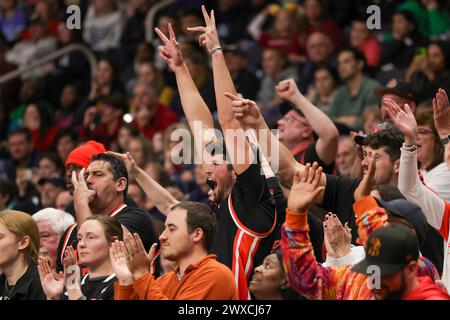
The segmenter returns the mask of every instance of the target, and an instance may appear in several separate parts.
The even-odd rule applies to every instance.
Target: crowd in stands
[[[371,300],[375,299],[450,300],[450,101],[450,4],[439,0],[279,0],[240,0],[175,1],[150,14],[160,0],[0,0],[0,300],[191,300]],[[66,52],[53,60],[30,68],[33,63],[69,45],[81,45],[95,57],[95,63],[80,50]],[[380,29],[371,29],[366,8],[375,3],[380,9]],[[67,22],[71,16],[68,5],[79,6],[81,29],[73,29]],[[372,288],[368,283],[373,265],[379,267],[380,285]],[[17,77],[4,81],[2,77],[15,70],[23,70]],[[235,132],[253,132],[238,142]]]

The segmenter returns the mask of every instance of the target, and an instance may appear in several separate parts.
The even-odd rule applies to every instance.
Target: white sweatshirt
[[[446,242],[444,253],[444,263],[443,268],[442,281],[447,290],[450,291],[450,260],[448,256],[450,253],[449,232],[450,210],[450,204],[441,198],[434,192],[421,183],[418,173],[417,162],[417,156],[416,151],[410,152],[401,149],[399,180],[398,187],[407,200],[415,204],[421,208],[426,217],[429,224],[437,229]]]

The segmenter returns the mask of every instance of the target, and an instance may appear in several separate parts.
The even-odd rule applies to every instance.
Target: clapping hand
[[[446,91],[440,88],[437,93],[435,98],[433,100],[433,106],[434,120],[436,128],[441,138],[444,138],[450,134],[450,105],[448,97]]]
[[[328,213],[325,217],[323,224],[324,232],[324,241],[328,256],[335,258],[340,258],[348,254],[351,250],[351,229],[349,228],[347,223],[343,226],[338,217],[334,214]]]
[[[325,188],[324,186],[320,186],[320,182],[322,173],[322,168],[318,166],[318,165],[315,161],[313,165],[307,164],[304,168],[302,172],[296,170],[293,180],[293,185],[292,185],[288,200],[288,207],[291,212],[298,213],[303,213],[313,204],[315,200],[319,195]]]

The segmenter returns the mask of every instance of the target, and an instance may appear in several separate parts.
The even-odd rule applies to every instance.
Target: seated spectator
[[[83,38],[90,48],[96,52],[103,53],[119,48],[124,26],[124,24],[121,10],[117,6],[116,2],[112,0],[94,0],[88,7],[83,26]]]
[[[232,78],[236,91],[249,99],[255,99],[257,93],[259,89],[259,80],[254,73],[248,70],[248,58],[246,54],[239,46],[235,45],[229,45],[223,49],[226,62]]]
[[[54,270],[56,266],[57,249],[60,238],[66,229],[70,227],[74,222],[74,218],[69,214],[63,211],[52,208],[46,208],[37,212],[32,216],[38,227],[41,241],[40,246],[39,255],[48,259],[50,268]]]
[[[65,182],[63,178],[55,176],[54,177],[46,177],[39,180],[41,205],[43,208],[56,207],[56,199],[60,192],[64,191],[65,187]]]
[[[45,22],[50,33],[53,37],[57,37],[58,20],[57,19],[59,2],[55,1],[40,0],[36,0],[34,7],[33,6],[34,11],[29,15],[32,19],[38,16]],[[23,39],[29,39],[30,35],[30,30],[26,30],[23,35]]]
[[[55,66],[53,72],[52,72],[49,86],[57,92],[61,92],[66,85],[71,84],[76,86],[81,97],[87,96],[89,93],[91,81],[90,67],[85,55],[81,51],[76,50],[68,53],[58,58],[55,62]],[[59,47],[63,47],[77,43],[82,43],[82,37],[81,30],[76,29],[72,30],[68,29],[65,17],[64,19],[58,23],[58,31],[57,35]],[[51,101],[56,104],[60,101]]]
[[[337,171],[341,176],[352,178],[352,170],[356,161],[360,161],[360,159],[358,158],[354,140],[352,136],[342,136],[339,140],[338,149],[335,162]]]
[[[151,142],[146,139],[142,137],[131,138],[128,146],[128,150],[131,155],[135,160],[138,166],[143,168],[152,161],[154,157]]]
[[[392,100],[404,109],[405,104],[408,104],[412,112],[415,113],[417,108],[416,109],[417,99],[416,94],[414,90],[411,85],[406,82],[399,79],[392,78],[394,79],[389,80],[385,87],[382,87],[375,89],[374,93],[380,100],[380,113],[381,121],[386,122],[392,122],[386,108],[387,108],[387,101]]]
[[[130,196],[137,205],[138,207],[142,209],[146,209],[147,198],[146,194],[142,188],[135,182],[131,182],[128,187],[128,196]]]
[[[3,272],[0,275],[0,286],[2,289],[1,300],[45,300],[45,295],[39,280],[37,266],[40,242],[39,230],[36,224],[29,214],[18,211],[7,210],[0,212],[0,245],[2,249],[0,251],[0,270]]]
[[[21,128],[13,131],[9,133],[8,138],[8,149],[10,156],[5,161],[2,172],[0,172],[0,176],[6,176],[9,180],[14,181],[16,180],[16,170],[19,168],[23,168],[32,169],[37,167],[39,158],[40,158],[40,153],[35,150],[34,148],[31,134],[29,130],[25,128]]]
[[[257,95],[257,100],[258,104],[262,109],[263,116],[267,119],[268,123],[273,126],[280,117],[279,111],[279,107],[283,101],[276,95],[275,87],[280,81],[292,78],[295,82],[298,76],[296,69],[290,66],[286,55],[282,53],[279,49],[274,49],[272,48],[264,50],[263,55],[263,69],[264,75],[261,81],[260,89]]]
[[[201,202],[208,205],[210,204],[210,200],[208,194],[211,189],[207,182],[207,176],[204,170],[201,165],[197,164],[194,169],[194,176],[196,185],[195,189],[190,192],[187,196],[187,199],[190,201]]]
[[[253,19],[248,25],[247,30],[254,40],[258,42],[263,49],[277,49],[279,50],[289,57],[290,62],[296,62],[306,55],[305,47],[300,45],[299,39],[300,35],[296,27],[295,20],[296,7],[289,4],[282,6],[275,4],[273,4],[268,6],[257,15]],[[267,32],[262,30],[262,26],[270,15],[273,16],[273,21],[270,28]]]
[[[236,0],[217,1],[215,12],[215,14],[217,25],[218,35],[226,44],[234,43],[246,37],[247,35],[246,29],[250,17],[252,13],[247,2],[244,2]]]
[[[14,131],[16,129],[24,127],[22,122],[25,111],[25,109],[28,104],[43,100],[43,95],[42,93],[44,89],[44,82],[37,80],[26,80],[22,81],[22,85],[20,89],[19,97],[19,101],[18,105],[14,105],[13,108],[9,114],[9,121],[8,132]]]
[[[8,43],[14,43],[21,40],[22,34],[26,27],[26,16],[23,11],[19,8],[17,0],[6,0],[1,2],[0,24],[0,28]]]
[[[255,268],[253,276],[249,284],[249,292],[258,300],[303,300],[303,298],[290,287],[287,277],[283,268],[283,262],[281,248],[277,247],[273,252],[266,257],[261,265],[256,267]]]
[[[105,145],[107,149],[112,148],[116,148],[118,131],[124,124],[123,118],[123,114],[128,111],[128,106],[123,96],[119,93],[113,93],[113,94],[99,98],[97,105],[90,107],[86,110],[82,126],[80,126],[79,135],[81,139],[90,140],[95,140]]]
[[[49,151],[53,149],[58,129],[54,124],[54,120],[51,108],[46,102],[40,102],[36,103],[27,104],[23,118],[23,126],[29,130],[31,134],[34,147],[35,150],[42,151]]]
[[[76,133],[73,130],[69,129],[64,129],[66,130],[61,130],[58,134],[55,141],[56,149],[58,155],[63,164],[64,163],[65,163],[70,153],[76,146],[76,141],[78,137]]]
[[[362,116],[365,109],[369,106],[378,104],[378,99],[374,94],[373,90],[380,86],[378,82],[364,75],[363,71],[366,63],[363,55],[357,50],[352,48],[342,50],[338,56],[338,68],[339,74],[344,83],[338,89],[335,97],[330,106],[328,115],[336,122],[347,126],[354,129],[358,129],[362,128]]]
[[[450,63],[450,46],[447,42],[439,41],[435,42],[431,42],[428,46],[426,56],[420,56],[413,60],[408,70],[406,80],[411,79],[412,86],[414,87],[417,92],[417,100],[419,103],[433,98],[436,91],[441,87],[450,93],[450,73],[449,69]]]
[[[424,276],[419,276],[417,272],[419,265],[420,252],[418,247],[417,237],[406,227],[400,224],[393,224],[374,231],[369,237],[366,248],[366,258],[352,268],[352,271],[367,275],[369,276],[373,274],[371,270],[376,265],[380,270],[380,288],[373,288],[374,295],[377,300],[450,300],[450,297],[443,288],[433,283],[431,278]]]
[[[325,34],[331,41],[335,50],[339,49],[341,46],[341,35],[339,29],[334,20],[326,16],[328,13],[325,5],[325,1],[319,0],[306,0],[304,3],[304,15],[301,29],[304,29],[305,36],[303,37],[303,41],[307,39],[309,35],[315,32],[321,32]]]
[[[126,123],[118,130],[117,141],[117,150],[112,150],[114,151],[118,151],[122,153],[126,153],[126,152],[130,151],[130,141],[135,138],[139,137],[139,133],[138,129],[134,126],[128,123]]]
[[[65,209],[69,207],[73,200],[73,198],[68,190],[66,190],[59,193],[56,199],[56,209],[60,210],[65,211]]]
[[[145,27],[144,23],[148,12],[150,8],[153,1],[151,0],[142,0],[138,1],[132,1],[128,2],[126,10],[126,20],[123,32],[121,36],[120,43],[120,48],[124,51],[125,57],[127,61],[131,61],[134,57],[138,44],[145,41]]]
[[[197,37],[192,32],[188,32],[187,29],[191,27],[195,27],[203,24],[203,19],[201,15],[197,9],[191,7],[184,10],[178,13],[179,28],[180,32],[179,42],[182,43],[191,42],[189,41],[197,42]]]
[[[335,70],[325,64],[316,68],[314,72],[314,87],[310,87],[306,95],[306,96],[311,102],[313,104],[324,112],[328,112],[329,107],[335,96],[339,82],[338,76]]]
[[[357,19],[353,20],[350,32],[350,41],[351,47],[355,48],[364,54],[367,66],[373,70],[378,66],[380,61],[381,55],[381,47],[379,42],[376,36],[372,34],[368,28],[365,20],[363,19],[361,20]]]
[[[32,180],[35,185],[38,183],[40,179],[44,178],[53,177],[62,177],[64,172],[64,166],[58,155],[54,153],[44,153],[38,162],[38,166],[36,171],[33,175]]]
[[[185,144],[185,141],[193,141],[193,138],[188,126],[182,123],[178,123],[170,126],[164,131],[163,136],[164,164],[163,162],[164,170],[171,176],[171,180],[177,185],[179,186],[186,192],[190,191],[188,186],[194,178],[191,171],[194,160],[194,145]]]
[[[24,68],[28,65],[56,50],[57,44],[56,39],[50,35],[49,36],[47,23],[41,17],[37,16],[29,20],[30,32],[30,40],[23,40],[14,45],[11,50],[7,53],[6,57],[7,61],[17,65],[22,68]],[[22,79],[28,79],[34,77],[44,77],[51,69],[48,64],[29,72],[22,74]]]
[[[380,107],[378,106],[371,106],[366,109],[363,114],[363,131],[365,134],[369,134],[379,129],[379,126],[382,121]]]
[[[445,11],[444,6],[440,3],[444,3],[444,1],[434,0],[406,0],[397,7],[397,10],[403,10],[411,12],[415,17],[421,34],[426,37],[436,37],[445,34],[450,28],[450,20],[449,13]]]
[[[377,76],[378,79],[391,78],[404,78],[408,67],[419,50],[425,50],[426,39],[419,33],[417,23],[411,12],[407,11],[397,11],[392,17],[392,24],[391,26],[392,32],[385,35],[382,45],[382,54],[380,62],[381,71]]]
[[[9,210],[15,209],[14,208],[17,203],[18,191],[18,189],[14,182],[4,178],[0,178],[0,211]]]
[[[78,241],[78,259],[72,247],[68,247],[66,251],[64,260],[65,264],[64,273],[64,277],[56,278],[50,268],[45,258],[39,258],[39,275],[43,288],[48,300],[112,300],[114,296],[114,284],[117,280],[113,270],[109,253],[109,247],[115,241],[123,239],[123,232],[121,224],[115,219],[107,216],[101,216],[95,215],[88,218],[81,226],[77,235]],[[69,272],[75,272],[74,276],[80,276],[81,272],[78,263],[87,267],[87,274],[79,278],[74,281],[69,278]],[[76,271],[69,271],[70,268]]]
[[[154,87],[156,91],[159,98],[159,103],[164,105],[168,105],[172,99],[174,93],[173,89],[165,84],[165,80],[163,75],[156,67],[151,61],[147,60],[141,62],[138,67],[138,76],[135,78],[128,81],[126,87],[128,97],[132,97],[134,90],[134,88],[138,82],[146,82],[151,83]]]
[[[314,82],[314,74],[318,67],[325,65],[329,65],[333,68],[335,68],[337,64],[335,56],[333,54],[333,46],[331,42],[327,36],[321,32],[314,32],[308,37],[306,45],[308,55],[308,59],[304,63],[300,65],[300,69],[299,82],[301,92],[306,92]]]
[[[202,300],[236,300],[238,296],[234,279],[230,269],[217,261],[215,255],[207,255],[212,244],[216,230],[216,219],[212,210],[203,204],[187,202],[177,204],[170,210],[165,224],[166,228],[159,238],[162,244],[161,254],[164,258],[176,262],[178,268],[156,279],[148,271],[157,245],[153,245],[148,257],[138,235],[133,236],[127,235],[124,243],[115,242],[112,246],[111,251],[112,262],[119,281],[115,286],[115,300],[189,300],[193,299]],[[126,250],[132,249],[136,251],[134,256],[129,255]]]
[[[155,89],[151,84],[144,82],[140,82],[135,86],[134,93],[134,103],[136,106],[136,113],[132,125],[138,128],[142,135],[147,139],[152,140],[154,134],[162,131],[172,124],[178,122],[178,116],[175,112],[159,103]]]
[[[77,111],[75,123],[82,123],[84,118],[85,111],[90,107],[97,104],[99,99],[102,97],[108,96],[114,93],[125,94],[124,87],[119,81],[120,75],[115,64],[109,59],[105,58],[101,58],[97,64],[97,73],[91,84],[91,90],[87,99]]]
[[[211,112],[216,112],[217,108],[216,107],[215,96],[213,82],[211,78],[210,73],[209,66],[207,62],[208,61],[204,55],[196,51],[188,50],[184,56],[184,60],[195,83],[195,84],[204,100]],[[174,111],[181,117],[185,116],[184,115],[179,94],[178,91],[173,97],[172,101],[169,106]]]
[[[71,129],[75,124],[75,115],[76,111],[80,104],[79,97],[79,91],[75,85],[71,84],[66,84],[63,89],[59,101],[59,106],[56,113],[56,126],[59,130],[64,129]]]

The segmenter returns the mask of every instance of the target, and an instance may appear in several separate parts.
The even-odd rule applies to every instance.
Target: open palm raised
[[[322,168],[318,166],[318,165],[315,161],[313,165],[307,164],[302,172],[296,170],[293,180],[293,184],[289,195],[288,202],[288,207],[292,212],[301,213],[305,212],[314,202],[315,200],[324,189],[324,186],[319,186],[321,178],[322,172]]]

